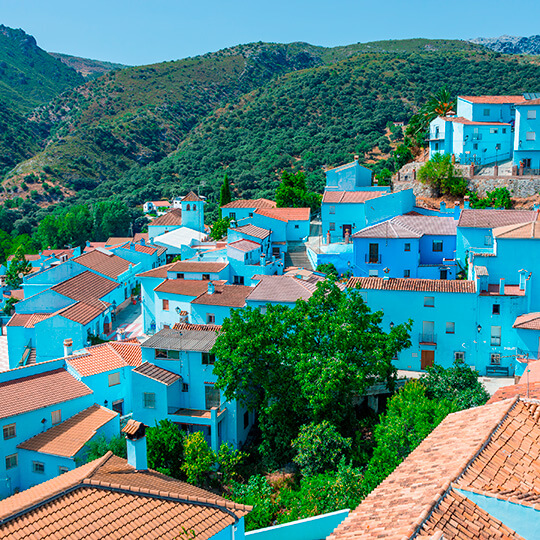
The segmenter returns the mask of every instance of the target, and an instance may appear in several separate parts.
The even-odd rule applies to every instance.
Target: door
[[[421,370],[425,370],[428,366],[429,367],[433,366],[434,362],[434,351],[430,350],[422,350],[421,353]]]
[[[440,272],[440,279],[443,280],[447,280],[448,278],[448,270],[446,269],[441,269]]]
[[[116,400],[118,401],[113,401],[112,406],[113,411],[114,411],[120,414],[121,417],[123,414],[123,408],[124,400]]]
[[[421,343],[435,343],[434,328],[434,321],[423,321],[422,326],[422,330]]]
[[[343,237],[344,239],[347,232],[351,237],[352,229],[352,225],[350,224],[347,224],[343,225]]]
[[[370,242],[369,247],[369,263],[378,263],[379,257],[379,247],[377,243],[371,244]]]

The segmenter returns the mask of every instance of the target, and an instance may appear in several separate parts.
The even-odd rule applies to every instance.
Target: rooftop
[[[51,317],[57,315],[61,316],[67,319],[82,325],[86,325],[102,314],[109,308],[111,304],[98,300],[89,298],[86,302],[79,301],[52,314]]]
[[[60,368],[39,374],[24,376],[24,368],[20,368],[20,378],[0,384],[0,418],[5,418],[25,413],[92,394],[91,390],[83,383],[77,380],[64,369]]]
[[[213,326],[214,331],[209,331],[212,327],[209,325],[175,325],[176,328],[182,328],[181,330],[173,329],[163,329],[158,332],[145,341],[142,346],[146,348],[176,350],[203,352],[209,352],[212,348],[217,338],[217,335],[222,326]],[[198,329],[199,326],[204,326],[204,329]],[[188,326],[190,329],[183,329]]]
[[[444,217],[417,215],[402,215],[361,230],[352,235],[353,238],[419,238],[424,235],[455,236],[457,229],[456,221],[451,217]]]
[[[17,327],[34,328],[35,324],[52,316],[52,313],[45,313],[23,314],[15,313],[8,322],[7,326],[13,327]]]
[[[253,291],[252,287],[240,285],[225,285],[216,283],[214,292],[211,294],[207,291],[202,294],[190,303],[194,304],[198,304],[222,306],[235,307],[242,307],[245,305],[245,301],[249,294]]]
[[[474,125],[483,126],[481,125],[490,126],[494,125],[501,126],[510,126],[509,123],[498,122],[494,121],[495,122],[483,121],[473,121],[464,117],[457,117],[453,116],[451,117],[445,116],[447,117],[441,117],[444,121],[449,122],[457,123],[465,125]]]
[[[203,202],[203,199],[196,194],[192,191],[190,191],[186,196],[182,198],[181,202]]]
[[[498,389],[496,391],[491,397],[487,403],[489,404],[502,401],[506,399],[519,397],[540,400],[540,382],[531,382],[528,384],[517,384],[505,386]]]
[[[136,373],[140,374],[163,384],[169,386],[175,382],[183,378],[177,374],[159,367],[149,362],[145,362],[133,370]]]
[[[265,208],[276,208],[276,202],[262,198],[258,198],[260,199],[250,200],[241,199],[239,200],[233,201],[221,207],[227,209],[242,208],[258,208],[256,209]]]
[[[220,262],[207,261],[189,260],[179,261],[172,264],[168,271],[170,272],[189,273],[193,272],[212,273],[217,273],[225,269],[228,265],[228,261]]]
[[[84,446],[89,441],[94,437],[99,429],[113,419],[118,416],[118,413],[95,404],[61,423],[33,437],[18,445],[16,448],[71,458],[75,456]]]
[[[91,271],[85,271],[80,274],[61,283],[50,288],[59,294],[78,301],[83,301],[89,298],[94,298],[99,299],[111,292],[120,285]]]
[[[175,208],[160,216],[153,220],[149,223],[149,227],[160,226],[182,226],[182,210],[179,208]]]
[[[90,376],[122,368],[129,366],[134,367],[140,365],[142,361],[141,348],[140,344],[132,342],[119,342],[121,345],[116,344],[117,342],[108,342],[102,344],[91,346],[77,352],[65,359],[82,377]]]
[[[243,226],[234,228],[233,230],[246,235],[261,239],[262,240],[268,237],[272,233],[269,230],[249,224]]]
[[[540,238],[540,223],[537,219],[539,215],[536,215],[534,220],[526,223],[505,226],[496,228],[493,230],[493,234],[497,239],[536,239]]]
[[[160,278],[167,279],[167,273],[170,269],[175,263],[171,263],[156,268],[148,271],[137,274],[137,277],[143,277]]]
[[[486,209],[463,209],[458,223],[458,227],[480,228],[488,228],[492,229],[505,226],[520,224],[533,221],[536,215],[536,211],[522,210]]]
[[[287,222],[290,221],[309,221],[311,212],[310,208],[265,208],[263,209],[257,209],[256,214],[281,221]]]
[[[105,456],[34,487],[3,500],[0,512],[0,538],[7,538],[104,538],[122,538],[139,539],[176,538],[182,536],[182,530],[193,530],[198,540],[205,540],[215,535],[247,514],[251,508],[222,498],[210,492],[171,478],[152,470],[137,471],[124,460],[108,452]]]
[[[388,193],[385,191],[334,191],[326,190],[324,193],[322,203],[338,204],[343,203],[364,203],[369,200],[383,196]]]
[[[99,251],[100,249],[95,250],[84,254],[72,260],[90,269],[105,275],[113,279],[118,279],[119,275],[129,270],[131,263],[124,259],[117,256],[110,252]]]
[[[463,99],[472,103],[489,104],[515,104],[520,103],[525,101],[523,95],[511,95],[497,96],[484,95],[480,96],[458,96],[459,99]]]
[[[157,292],[180,295],[193,297],[197,297],[204,293],[208,288],[209,281],[178,279],[167,279],[154,289]]]
[[[259,282],[252,291],[247,298],[248,301],[265,302],[284,302],[293,303],[299,299],[308,300],[316,289],[318,282],[325,279],[321,276],[317,276],[318,279],[306,280],[287,275],[281,276],[262,276]]]
[[[504,288],[504,294],[502,295],[500,293],[500,284],[488,284],[487,291],[481,291],[479,295],[485,296],[525,296],[525,289],[520,289],[519,285],[510,284],[506,284]]]
[[[258,243],[251,240],[246,239],[242,239],[231,243],[228,246],[243,252],[247,252],[252,251],[256,249],[260,249],[261,245]]]
[[[401,291],[452,293],[476,293],[475,281],[457,280],[443,280],[427,279],[405,278],[390,278],[388,279],[376,277],[351,277],[348,281],[346,287],[352,288],[384,290]]]

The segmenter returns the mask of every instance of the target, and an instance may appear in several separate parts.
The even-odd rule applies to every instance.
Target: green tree
[[[61,232],[62,224],[56,215],[49,215],[40,221],[36,234],[36,238],[43,249],[55,249],[63,247],[62,237]]]
[[[5,302],[2,311],[4,314],[10,316],[12,313],[14,306],[20,300],[14,297],[9,297]]]
[[[386,413],[381,418],[381,422],[375,427],[374,436],[376,444],[373,455],[365,472],[363,486],[366,494],[373,490],[381,482],[396,468],[449,413],[457,411],[458,407],[455,403],[446,399],[432,400],[426,394],[426,389],[422,382],[412,381],[390,399]]]
[[[101,457],[110,451],[117,456],[126,459],[127,457],[127,449],[125,436],[115,436],[108,440],[103,436],[96,437],[85,444],[85,457],[84,462],[89,462]]]
[[[95,240],[103,241],[112,236],[127,236],[131,222],[131,214],[126,204],[118,200],[110,200],[101,202],[95,204],[93,216],[93,234]]]
[[[278,208],[285,207],[310,207],[313,212],[319,211],[322,198],[319,194],[308,191],[304,173],[300,171],[295,173],[294,172],[285,170],[282,174],[281,182],[277,189],[275,194],[276,202]]]
[[[292,446],[296,453],[293,461],[298,465],[303,476],[310,476],[330,470],[336,469],[342,457],[350,452],[352,439],[343,437],[328,421],[325,420],[318,424],[310,423],[301,427],[297,438],[292,441]]]
[[[489,394],[483,386],[478,380],[479,372],[470,368],[462,359],[456,359],[451,367],[446,369],[439,365],[435,364],[431,367],[427,367],[427,373],[420,378],[426,389],[426,394],[430,399],[439,400],[445,399],[452,401],[461,409],[465,409],[482,405],[486,403],[489,398]]]
[[[410,148],[405,144],[399,144],[393,154],[395,165],[396,170],[398,170],[406,164],[413,160],[414,156]]]
[[[184,455],[184,432],[179,430],[178,426],[169,420],[161,420],[154,426],[146,429],[148,463],[149,467],[162,473],[175,478],[182,478],[182,466]]]
[[[391,360],[402,348],[410,346],[409,334],[410,324],[394,326],[387,334],[381,328],[382,316],[380,312],[372,313],[361,297],[360,291],[352,289],[342,291],[331,279],[318,284],[316,291],[308,301],[298,300],[293,308],[268,305],[265,313],[250,307],[233,311],[225,321],[212,351],[218,359],[213,369],[218,378],[217,387],[223,390],[227,399],[238,399],[250,409],[258,411],[262,440],[259,451],[267,464],[274,465],[288,462],[292,457],[291,441],[297,437],[301,425],[326,420],[334,425],[343,436],[349,436],[355,421],[354,399],[375,381],[385,381],[391,388],[395,379],[395,370]]]
[[[437,196],[443,195],[462,196],[467,192],[467,182],[452,164],[450,155],[446,154],[437,153],[418,170],[418,178],[420,182],[430,185],[434,190]]]
[[[184,473],[188,482],[193,484],[202,485],[215,464],[217,458],[215,453],[208,445],[201,431],[197,431],[185,437],[184,444],[184,461],[181,467],[182,472]]]
[[[221,207],[231,202],[232,198],[231,194],[230,187],[229,179],[227,173],[224,176],[223,182],[220,188],[220,199],[219,204],[220,208],[219,213],[221,219]]]
[[[486,197],[480,198],[475,192],[469,192],[470,202],[471,207],[476,209],[487,208],[499,208],[510,209],[512,206],[511,194],[506,187],[499,187],[490,192],[486,192]]]
[[[335,278],[337,279],[339,275],[337,270],[334,264],[332,263],[322,263],[317,266],[316,271],[319,272],[326,274],[326,276]]]
[[[218,241],[225,237],[227,234],[228,229],[232,220],[229,216],[216,220],[213,224],[211,228],[210,237],[215,240]]]
[[[217,463],[223,478],[223,484],[229,484],[237,475],[237,469],[240,463],[247,457],[247,453],[237,450],[229,443],[223,442],[221,445],[217,455]]]
[[[24,250],[22,246],[19,246],[16,251],[12,260],[9,262],[6,274],[6,284],[12,289],[17,289],[21,286],[23,279],[22,277],[30,272],[32,268],[30,263],[26,259]]]

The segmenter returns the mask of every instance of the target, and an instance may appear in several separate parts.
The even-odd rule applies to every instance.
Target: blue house
[[[160,236],[166,233],[177,229],[183,226],[182,216],[182,212],[181,208],[175,208],[149,222],[148,228],[149,242],[153,243],[156,237]]]
[[[354,264],[350,266],[354,276],[394,277],[439,279],[455,279],[457,269],[456,258],[456,219],[449,217],[424,216],[413,213],[391,219],[356,232],[353,237]]]
[[[260,199],[250,200],[241,199],[233,201],[221,207],[222,217],[224,218],[228,217],[237,221],[246,218],[252,218],[255,212],[260,209],[267,209],[276,208],[276,202],[267,199],[261,198]]]
[[[228,441],[236,448],[240,448],[245,442],[250,429],[254,421],[254,414],[241,406],[237,401],[226,401],[223,395],[214,386],[217,379],[213,372],[213,365],[217,361],[211,351],[220,330],[219,326],[180,324],[173,329],[163,329],[143,343],[143,364],[134,370],[134,416],[152,426],[156,420],[167,418],[187,432],[202,431],[211,447],[217,452],[222,442]]]
[[[310,229],[310,217],[311,213],[309,208],[269,208],[267,209],[257,209],[255,212],[251,221],[253,225],[272,231],[272,242],[296,242],[305,241],[309,235]]]
[[[253,291],[252,287],[237,285],[230,285],[212,282],[208,282],[207,290],[191,301],[191,305],[189,322],[196,324],[200,324],[221,325],[226,318],[230,317],[231,311],[245,306],[247,296]]]
[[[540,169],[540,101],[539,96],[535,94],[533,99],[526,99],[521,103],[516,104],[515,132],[513,144],[514,154],[514,163],[523,167],[525,172],[535,172],[536,175]],[[527,169],[533,169],[533,171],[527,171]]]
[[[326,190],[347,191],[362,191],[372,185],[372,171],[358,163],[358,159],[356,156],[354,161],[330,170],[326,171]]]

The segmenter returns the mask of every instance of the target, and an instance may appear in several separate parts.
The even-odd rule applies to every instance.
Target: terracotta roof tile
[[[488,284],[487,291],[481,291],[480,294],[482,296],[525,296],[525,289],[520,289],[519,285],[510,284],[506,284],[504,290],[504,295],[500,295],[500,288],[499,284]]]
[[[269,230],[255,226],[255,225],[248,224],[240,227],[236,227],[234,230],[242,234],[260,239],[262,240],[268,237],[272,233]]]
[[[169,201],[165,200],[161,200],[157,201],[148,201],[151,202],[154,206],[161,207],[170,207],[171,205],[171,203]]]
[[[221,330],[221,325],[206,325],[200,324],[180,323],[176,323],[173,327],[174,330],[189,330],[200,331],[217,332]]]
[[[52,316],[52,314],[48,313],[22,314],[15,313],[10,319],[6,325],[12,327],[17,327],[34,328],[35,324]]]
[[[72,260],[90,269],[105,275],[116,280],[119,275],[127,271],[130,267],[132,263],[109,252],[111,254],[104,253],[98,250],[93,251],[88,253],[86,253]]]
[[[149,223],[149,227],[158,226],[182,226],[182,212],[180,208],[174,208],[163,215],[156,218]]]
[[[536,215],[536,211],[522,210],[483,209],[463,209],[458,222],[458,227],[481,228],[488,228],[492,229],[505,226],[520,224],[533,221]]]
[[[532,312],[534,313],[529,313],[518,316],[514,322],[513,328],[525,329],[534,330],[540,330],[540,312]]]
[[[105,242],[105,246],[116,246],[128,243],[132,241],[132,237],[111,237]]]
[[[375,277],[351,277],[347,283],[347,288],[354,288],[358,286],[361,289],[390,290],[397,291],[414,291],[429,292],[452,293],[462,293],[473,294],[476,290],[474,281],[458,280],[439,280],[407,278],[392,278],[388,279]]]
[[[525,101],[523,95],[506,95],[500,96],[482,95],[480,96],[458,96],[458,98],[468,101],[472,103],[499,104],[520,104]]]
[[[142,240],[144,240],[146,242],[150,241],[149,240],[149,236],[147,232],[145,233],[141,233],[143,232],[139,233],[136,233],[133,238],[133,241],[138,243],[139,242]]]
[[[136,338],[132,340],[116,341],[112,341],[108,342],[108,346],[113,348],[123,359],[128,365],[135,367],[140,365],[142,361],[141,344]]]
[[[96,436],[97,430],[113,419],[118,416],[118,413],[95,404],[57,425],[18,445],[17,448],[66,457],[74,457],[92,437]]]
[[[157,292],[180,295],[193,297],[197,297],[207,291],[208,287],[209,281],[178,279],[168,279],[164,281],[154,289]]]
[[[246,299],[249,301],[266,302],[295,302],[299,299],[308,300],[316,289],[317,282],[325,279],[321,277],[317,280],[310,281],[302,280],[292,276],[283,275],[285,276],[261,276],[261,279]]]
[[[258,209],[255,213],[263,216],[285,222],[292,221],[309,221],[310,219],[311,212],[310,208],[268,208],[264,209]]]
[[[262,198],[259,199],[251,200],[244,200],[242,199],[231,202],[221,207],[226,209],[243,208],[253,208],[257,209],[264,208],[276,208],[276,202]]]
[[[151,246],[147,245],[136,244],[135,243],[134,248],[136,252],[144,253],[150,255],[154,255],[157,251],[158,253],[158,248],[156,247]]]
[[[50,316],[58,315],[82,325],[86,325],[101,315],[110,307],[109,303],[98,300],[89,299],[88,301],[84,302],[79,301],[70,306],[69,306],[54,313]]]
[[[177,374],[159,367],[149,362],[145,362],[133,370],[137,373],[164,384],[167,386],[169,386],[175,382],[183,378]]]
[[[24,289],[15,289],[10,291],[10,296],[19,300],[23,300],[24,298]]]
[[[324,192],[322,203],[341,204],[354,203],[352,204],[364,203],[369,200],[383,196],[387,194],[387,192],[381,191],[334,191],[328,190]]]
[[[540,238],[540,222],[537,220],[538,216],[537,214],[534,221],[525,223],[498,227],[493,230],[493,235],[499,239],[536,239]]]
[[[142,361],[141,348],[139,344],[132,343],[110,342],[102,344],[88,347],[82,351],[66,358],[66,361],[83,377],[90,376],[105,372],[130,366],[132,367],[140,365]]]
[[[230,264],[226,261],[222,262],[189,260],[174,262],[168,271],[171,272],[188,273],[192,272],[213,273],[217,273],[225,269]]]
[[[245,252],[253,251],[253,250],[262,248],[260,244],[251,240],[243,239],[230,243],[229,246],[240,251]]]
[[[181,202],[201,202],[204,200],[192,191],[191,191],[184,197],[183,197]]]
[[[492,122],[486,121],[473,121],[464,117],[458,117],[454,116],[450,117],[441,117],[443,121],[457,123],[465,125],[476,125],[483,126],[481,125],[489,126],[493,125],[502,126],[510,126],[510,124],[496,121]]]
[[[177,263],[171,263],[156,268],[148,271],[137,274],[137,277],[143,277],[160,278],[167,279],[167,273],[172,266]]]
[[[6,418],[67,401],[92,394],[91,390],[83,383],[77,380],[65,370],[61,368],[35,375],[24,376],[24,368],[21,368],[20,376],[16,380],[0,383],[0,418]]]
[[[419,238],[425,235],[455,236],[457,229],[456,221],[450,217],[423,216],[403,215],[366,228],[359,231],[352,235],[353,238]]]
[[[213,294],[209,294],[207,291],[199,296],[190,303],[194,304],[198,304],[222,306],[237,307],[242,307],[245,305],[245,301],[249,294],[253,291],[252,287],[240,285],[222,285],[220,284],[215,286],[215,290]]]
[[[540,400],[540,382],[530,382],[529,385],[525,384],[516,384],[502,387],[496,390],[489,400],[487,404],[499,402],[506,399],[518,397],[535,399],[536,400]],[[526,379],[526,376],[521,378]]]
[[[133,435],[137,433],[137,431],[141,428],[142,424],[141,422],[131,419],[129,419],[125,426],[122,428],[121,432],[126,434],[129,435]]]
[[[85,271],[80,274],[61,283],[50,288],[59,294],[78,301],[84,301],[89,298],[99,299],[108,294],[118,287],[119,284],[90,271]]]

